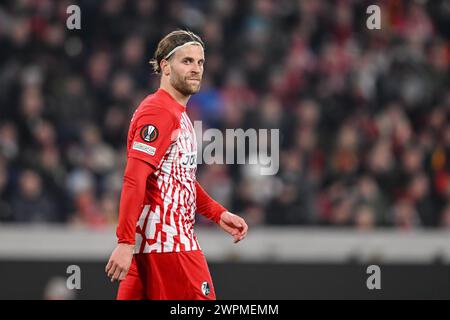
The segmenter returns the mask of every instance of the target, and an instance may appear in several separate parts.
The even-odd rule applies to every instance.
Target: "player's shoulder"
[[[136,119],[144,117],[155,117],[167,120],[175,121],[179,121],[179,117],[177,113],[162,99],[155,94],[150,94],[142,100],[140,104],[137,109]]]
[[[138,111],[139,110],[143,112],[149,110],[151,110],[153,108],[162,108],[164,105],[164,101],[158,97],[155,93],[154,93],[146,96],[141,102],[138,107]]]

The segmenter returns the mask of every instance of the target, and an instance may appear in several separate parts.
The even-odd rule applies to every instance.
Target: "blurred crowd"
[[[406,229],[427,227],[450,228],[450,27],[450,3],[443,0],[402,1],[396,0],[376,1],[381,10],[381,30],[368,30],[366,9],[373,1],[339,0],[262,0],[244,1],[230,0],[192,1],[112,0],[98,1],[11,0],[0,3],[0,222],[81,224],[99,228],[117,223],[119,199],[125,162],[126,136],[131,115],[141,100],[159,86],[159,78],[152,74],[148,63],[160,38],[176,28],[186,28],[199,34],[206,43],[206,62],[202,90],[187,104],[191,120],[203,120],[203,128],[280,129],[280,170],[275,176],[263,176],[247,165],[199,165],[198,179],[214,199],[246,218],[250,225],[281,225],[352,226],[362,230],[380,227]],[[81,30],[66,29],[67,7],[77,3],[81,9]],[[208,225],[200,216],[197,223]]]

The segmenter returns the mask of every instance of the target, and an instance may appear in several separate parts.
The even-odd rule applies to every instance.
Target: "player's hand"
[[[230,212],[226,211],[226,212],[222,213],[219,223],[220,227],[228,233],[233,236],[234,240],[234,244],[240,241],[247,235],[248,227],[244,219]]]
[[[134,245],[124,244],[126,243],[119,243],[112,253],[110,258],[106,266],[105,271],[112,282],[115,280],[120,280],[118,281],[124,280],[126,276],[132,261]]]

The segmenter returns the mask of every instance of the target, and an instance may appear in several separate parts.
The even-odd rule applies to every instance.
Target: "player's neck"
[[[166,85],[163,83],[162,82],[160,88],[164,90],[170,94],[174,100],[175,100],[180,104],[184,106],[186,106],[188,101],[189,101],[190,95],[188,96],[186,96],[182,94],[177,90],[170,85]]]

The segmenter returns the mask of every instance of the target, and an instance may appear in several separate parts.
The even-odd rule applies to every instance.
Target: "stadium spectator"
[[[23,223],[41,223],[60,222],[61,220],[55,206],[53,201],[44,188],[41,177],[33,170],[27,169],[20,173],[18,190],[16,192],[12,197],[12,209],[14,222]]]

